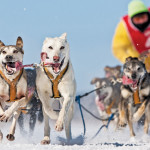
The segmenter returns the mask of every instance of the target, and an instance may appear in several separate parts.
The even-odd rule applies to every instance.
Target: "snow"
[[[25,122],[25,127],[26,133],[20,133],[20,130],[18,124],[17,125],[15,136],[15,141],[11,142],[6,139],[6,136],[9,130],[10,124],[11,123],[0,123],[0,126],[2,130],[4,137],[3,141],[0,144],[0,150],[55,150],[102,150],[100,149],[107,150],[150,150],[150,136],[144,135],[143,128],[143,126],[139,127],[135,123],[134,127],[136,135],[136,137],[134,138],[130,138],[129,131],[128,127],[119,130],[115,130],[115,126],[112,121],[108,129],[104,128],[101,131],[95,139],[91,139],[96,133],[102,124],[103,123],[95,119],[83,111],[84,112],[86,127],[86,134],[84,138],[83,137],[82,132],[83,134],[83,127],[78,107],[76,104],[75,114],[74,118],[72,122],[72,128],[73,140],[69,143],[67,143],[65,139],[65,135],[64,131],[60,132],[56,132],[54,129],[55,121],[50,121],[51,129],[51,144],[49,145],[41,145],[40,142],[43,138],[43,132],[44,126],[43,128],[43,123],[40,123],[37,121],[33,135],[32,135],[28,132],[29,128],[29,117],[27,114]],[[98,113],[94,103],[93,96],[89,96],[91,97],[88,97],[88,102],[86,98],[81,100],[81,103],[85,105],[91,111],[98,116]]]

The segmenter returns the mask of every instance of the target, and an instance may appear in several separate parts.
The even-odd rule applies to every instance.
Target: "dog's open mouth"
[[[132,84],[131,85],[132,88],[135,89],[138,87],[138,81],[137,80],[133,80]]]
[[[61,62],[62,63],[51,63],[51,67],[52,67],[54,73],[57,74],[61,71],[61,68],[64,62],[65,57],[64,57]]]
[[[6,70],[7,74],[10,75],[14,74],[16,71],[16,62],[6,62],[4,63],[3,61],[3,65]]]
[[[99,101],[103,101],[108,95],[108,93],[104,93],[104,94],[101,95],[100,93],[99,97]]]

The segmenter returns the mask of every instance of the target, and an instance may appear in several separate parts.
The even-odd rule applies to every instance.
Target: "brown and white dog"
[[[50,133],[49,118],[56,120],[55,130],[58,131],[62,131],[65,126],[65,129],[67,140],[70,140],[72,136],[71,135],[71,121],[73,116],[74,104],[76,92],[76,85],[74,73],[72,65],[69,56],[69,45],[67,41],[66,34],[66,32],[59,37],[51,38],[46,38],[43,44],[41,56],[41,62],[45,67],[41,67],[37,68],[36,86],[38,95],[41,101],[43,106],[44,120],[45,125],[44,126],[44,138],[41,142],[41,144],[49,144],[50,142]],[[61,109],[59,113],[53,110],[53,102],[56,102],[54,101],[59,101],[61,105]],[[46,66],[49,62],[50,66]]]
[[[119,105],[119,125],[121,126],[125,126],[128,122],[131,137],[134,137],[135,135],[133,128],[133,123],[136,122],[145,114],[144,132],[148,135],[148,131],[150,120],[150,74],[146,72],[145,65],[142,61],[135,57],[128,57],[123,67],[123,83],[121,87],[121,101]]]
[[[24,70],[25,69],[17,70],[16,69],[15,65],[16,67],[17,62],[23,62],[23,57],[24,53],[23,48],[23,42],[21,37],[18,37],[17,40],[16,45],[11,45],[5,46],[3,42],[1,40],[0,43],[0,90],[0,121],[7,121],[13,114],[13,119],[9,134],[7,135],[7,139],[11,141],[13,141],[15,139],[14,134],[15,132],[16,122],[19,116],[21,111],[21,107],[27,106],[26,105],[28,101],[27,92],[27,83],[26,74]],[[3,135],[1,131],[0,132],[0,139],[2,140]]]

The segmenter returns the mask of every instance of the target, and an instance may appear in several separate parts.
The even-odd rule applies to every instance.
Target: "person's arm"
[[[134,57],[138,57],[139,56],[138,52],[134,49],[133,44],[132,44],[130,39],[129,38],[127,31],[124,24],[122,20],[121,21],[118,25],[116,29],[114,37],[113,36],[112,48],[114,56],[123,63],[124,63],[126,58],[130,56]]]

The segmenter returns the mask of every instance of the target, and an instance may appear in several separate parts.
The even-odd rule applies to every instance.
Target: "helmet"
[[[136,15],[141,13],[148,12],[148,9],[145,5],[141,0],[132,0],[128,5],[128,14],[130,18],[131,16],[131,18]]]

